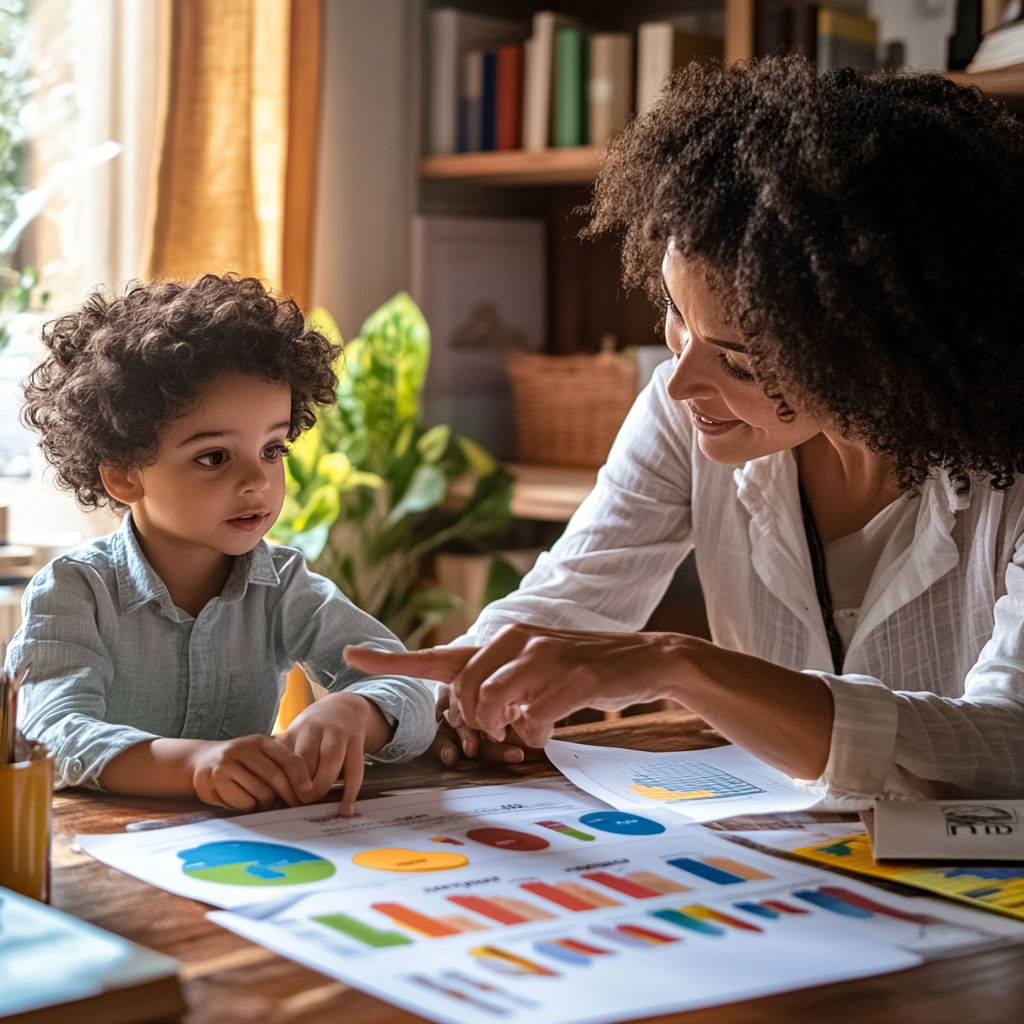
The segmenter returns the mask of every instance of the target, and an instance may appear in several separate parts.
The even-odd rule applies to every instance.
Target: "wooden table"
[[[54,906],[180,960],[189,1013],[185,1024],[372,1024],[411,1024],[421,1018],[287,960],[205,920],[206,905],[159,890],[72,850],[75,833],[115,832],[136,819],[173,816],[209,808],[195,801],[120,797],[84,791],[64,791],[55,795]],[[1011,1024],[1024,1021],[1024,945],[1020,945],[937,961],[903,972],[798,991],[655,1019],[685,1024]],[[721,744],[721,739],[698,720],[684,712],[665,712],[559,730],[559,739],[652,750],[697,749]],[[558,774],[545,762],[506,767],[465,762],[448,771],[427,755],[405,764],[369,766],[361,797],[370,798],[389,790],[413,787],[491,785]]]

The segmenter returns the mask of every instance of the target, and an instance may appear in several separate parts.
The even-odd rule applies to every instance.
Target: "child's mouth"
[[[246,532],[250,532],[259,528],[267,517],[267,513],[250,513],[245,515],[228,520],[228,525],[236,529]]]

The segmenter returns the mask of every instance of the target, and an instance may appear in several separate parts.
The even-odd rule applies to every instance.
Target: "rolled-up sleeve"
[[[815,673],[830,687],[835,707],[831,752],[825,772],[814,784],[826,797],[884,797],[908,799],[976,798],[1024,799],[1024,571],[1021,544],[1005,574],[1007,592],[994,603],[994,631],[967,676],[962,697],[945,697],[929,692],[889,690],[882,681],[868,677]]]
[[[105,722],[107,693],[114,679],[113,663],[97,626],[98,602],[110,599],[101,581],[90,579],[90,567],[60,559],[36,574],[23,599],[23,625],[9,646],[7,665],[30,664],[28,680],[21,693],[19,726],[28,739],[46,744],[55,762],[55,787],[80,786],[100,789],[99,776],[112,758],[139,742],[156,738],[155,734],[129,726]]]
[[[330,692],[347,691],[360,694],[375,703],[395,730],[390,742],[371,757],[380,761],[398,761],[420,754],[428,748],[436,732],[434,685],[424,680],[400,676],[370,677],[347,666],[342,655],[344,645],[351,644],[383,651],[398,652],[406,650],[400,640],[373,617],[357,608],[327,579],[309,571],[300,553],[292,552],[294,556],[276,567],[284,584],[279,614],[281,641],[290,659],[301,664],[311,678]]]

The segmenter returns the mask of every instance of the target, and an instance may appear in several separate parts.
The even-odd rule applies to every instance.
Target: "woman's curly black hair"
[[[42,341],[50,352],[32,373],[25,388],[24,421],[41,433],[41,446],[60,486],[73,492],[80,506],[89,510],[105,503],[122,512],[125,508],[105,492],[99,472],[101,464],[126,469],[146,464],[157,456],[160,428],[189,409],[205,385],[224,372],[236,372],[291,386],[292,400],[289,438],[294,438],[316,421],[315,406],[334,403],[337,380],[332,367],[341,349],[318,332],[306,328],[300,308],[290,299],[275,297],[256,279],[208,275],[189,283],[132,284],[118,297],[97,290],[78,309],[44,325]]]
[[[961,87],[938,75],[913,73],[861,74],[846,68],[821,75],[803,58],[784,56],[736,65],[694,64],[676,73],[660,98],[613,143],[597,184],[587,235],[624,232],[623,259],[626,283],[661,292],[659,266],[670,239],[684,255],[700,258],[735,306],[756,378],[784,409],[783,395],[793,395],[894,464],[901,486],[918,486],[934,466],[947,469],[961,491],[979,474],[1005,489],[1024,466],[1024,127],[1006,109],[974,88]]]

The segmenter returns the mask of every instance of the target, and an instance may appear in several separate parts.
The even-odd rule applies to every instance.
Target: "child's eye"
[[[279,444],[268,447],[264,452],[264,457],[270,461],[275,461],[290,454],[290,446],[286,444]]]
[[[217,467],[223,465],[227,457],[226,452],[218,449],[217,451],[209,452],[197,457],[195,461],[201,465],[210,468]]]

